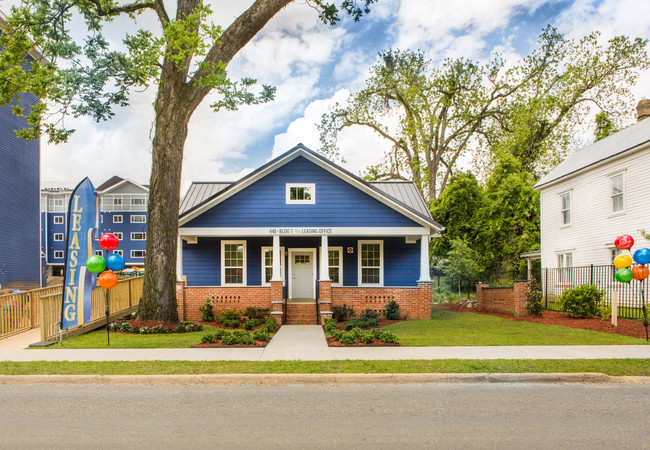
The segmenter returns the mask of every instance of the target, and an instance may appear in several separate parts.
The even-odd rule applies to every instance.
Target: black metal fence
[[[556,269],[543,267],[541,275],[541,286],[544,297],[545,308],[549,310],[559,310],[556,304],[557,298],[566,290],[585,284],[593,284],[606,293],[605,303],[611,306],[612,294],[618,291],[618,317],[636,319],[643,319],[641,288],[647,296],[648,290],[648,279],[641,281],[633,280],[629,283],[619,283],[615,277],[616,268],[612,265],[589,265],[591,266],[572,267]]]

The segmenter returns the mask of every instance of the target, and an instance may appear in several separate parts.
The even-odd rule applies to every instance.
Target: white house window
[[[612,213],[619,212],[624,210],[624,175],[625,174],[621,173],[610,178],[610,195],[611,201],[610,201]]]
[[[561,221],[562,225],[569,225],[571,222],[571,194],[572,193],[568,192],[561,195]]]
[[[95,255],[103,256],[103,250],[96,250],[95,253]]]
[[[222,285],[246,285],[246,241],[222,241],[221,252],[221,273]]]
[[[121,208],[122,204],[122,198],[120,197],[113,197],[113,206],[116,210]]]
[[[113,223],[123,223],[123,216],[121,215],[114,215],[113,218]]]
[[[146,240],[146,233],[144,232],[132,232],[131,235],[131,240]]]
[[[304,183],[300,184],[292,183],[286,183],[286,204],[315,204],[315,183]]]
[[[56,224],[62,224],[64,223],[64,219],[63,216],[54,216],[53,219],[53,223]]]
[[[130,221],[132,223],[145,223],[146,221],[146,216],[144,215],[132,215]]]
[[[121,250],[113,250],[113,253],[119,255],[119,256],[123,256],[123,251]]]
[[[273,247],[262,247],[262,285],[269,286],[272,278],[273,266]],[[284,282],[284,265],[284,247],[281,247],[280,255],[280,268],[281,278]]]
[[[383,285],[383,241],[359,241],[359,266],[358,285]]]
[[[131,250],[131,258],[144,258],[146,255],[146,251],[144,250]]]
[[[115,232],[113,233],[116,238],[121,241],[122,239],[123,241],[123,233],[121,232]]]
[[[64,239],[64,234],[62,233],[54,233],[53,237],[54,239],[54,241],[63,241]]]
[[[566,252],[557,254],[558,269],[558,281],[562,283],[571,283],[573,280],[573,252]]]
[[[141,206],[145,205],[145,198],[143,197],[132,197],[131,200],[131,205],[134,206]]]
[[[58,251],[54,251],[54,258],[56,259],[60,259],[64,258],[64,252],[59,250]]]
[[[328,250],[328,269],[329,277],[331,281],[332,285],[341,286],[342,284],[342,247],[330,247]]]

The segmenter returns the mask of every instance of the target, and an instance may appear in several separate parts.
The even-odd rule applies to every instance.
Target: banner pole
[[[106,289],[105,299],[106,307],[106,312],[105,310],[106,317],[107,341],[107,345],[110,346],[110,340],[109,319],[109,301],[110,289]]]

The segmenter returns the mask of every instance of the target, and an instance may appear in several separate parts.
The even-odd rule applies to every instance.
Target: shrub
[[[222,337],[221,342],[222,344],[227,345],[234,345],[238,343],[238,341],[237,337],[232,335],[233,334],[229,334],[227,335]]]
[[[275,319],[274,318],[270,318],[265,321],[265,322],[261,329],[263,331],[265,331],[269,333],[273,333],[277,327],[277,324]]]
[[[346,331],[350,331],[354,328],[365,328],[366,323],[358,319],[351,319],[344,324],[344,328]]]
[[[386,305],[385,309],[385,313],[386,319],[391,320],[396,320],[400,318],[400,314],[399,305],[397,302],[393,300]]]
[[[152,332],[150,328],[146,326],[139,328],[139,333],[142,334],[151,334]]]
[[[253,339],[257,341],[269,341],[271,337],[269,333],[261,329],[259,329],[253,332]]]
[[[213,322],[215,321],[215,317],[213,307],[210,298],[206,298],[206,302],[203,306],[199,306],[199,310],[201,311],[201,319],[205,322]]]
[[[526,295],[527,297],[526,309],[529,315],[534,316],[542,316],[543,306],[542,301],[543,297],[541,287],[539,283],[536,279],[533,279],[529,290]]]
[[[378,325],[379,323],[379,319],[377,318],[370,318],[365,321],[367,326],[365,327],[368,328],[373,327]]]
[[[586,317],[592,317],[597,314],[597,307],[604,295],[604,292],[598,289],[595,285],[584,284],[575,288],[564,291],[557,300],[557,305],[571,317],[585,318]]]
[[[172,332],[172,330],[170,330],[162,325],[163,324],[157,324],[159,325],[154,326],[152,330],[153,333],[159,334],[163,334]]]
[[[240,324],[239,320],[231,319],[224,319],[223,321],[222,319],[222,324],[227,327],[234,328],[238,328]]]
[[[231,334],[232,333],[228,330],[221,328],[217,328],[214,334],[215,338],[215,340],[219,340],[223,339],[224,336],[227,336]]]
[[[370,344],[374,341],[374,337],[372,332],[366,332],[360,337],[360,341],[365,344]]]
[[[256,318],[251,318],[245,322],[244,327],[247,330],[251,330],[261,324],[261,320]]]
[[[237,331],[233,331],[231,335],[237,340],[237,343],[239,343],[247,345],[251,345],[256,344],[254,340],[248,332],[243,330],[235,330]]]
[[[364,333],[361,328],[359,328],[357,327],[352,329],[347,333],[354,338],[354,340],[360,339],[361,337]]]
[[[332,338],[337,341],[340,341],[342,336],[348,334],[343,331],[337,329],[336,331],[331,332]]]
[[[344,304],[340,306],[333,306],[332,309],[333,319],[339,322],[344,322],[353,316],[354,313],[351,307]]]
[[[389,331],[384,331],[381,338],[380,338],[382,342],[387,343],[397,344],[399,341],[396,335]]]
[[[338,329],[336,320],[332,319],[326,319],[325,322],[325,331],[329,333],[331,333],[336,330]]]
[[[375,319],[378,321],[380,317],[378,313],[370,309],[366,309],[358,318],[362,321],[367,321],[371,319]]]
[[[201,343],[215,343],[217,339],[216,339],[214,334],[204,334],[201,339]]]
[[[345,344],[351,344],[355,343],[356,340],[354,336],[350,333],[342,333],[339,338],[338,341]]]
[[[604,302],[599,305],[598,310],[598,314],[601,318],[601,321],[609,320],[612,316],[612,309],[611,305],[605,305]]]
[[[260,323],[269,316],[269,309],[253,307],[247,307],[243,315],[249,319],[257,319]]]
[[[241,320],[241,313],[234,309],[226,309],[221,311],[220,315],[216,320],[216,322],[220,323],[224,323],[225,320],[233,321],[235,320],[238,322],[242,321]]]

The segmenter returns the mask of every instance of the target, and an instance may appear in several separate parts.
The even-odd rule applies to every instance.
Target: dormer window
[[[315,183],[286,183],[286,204],[315,204]]]

